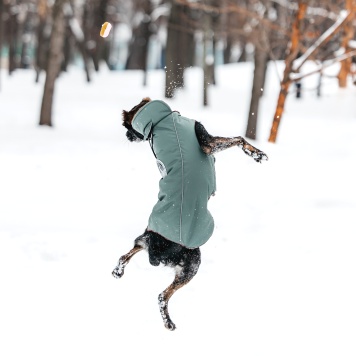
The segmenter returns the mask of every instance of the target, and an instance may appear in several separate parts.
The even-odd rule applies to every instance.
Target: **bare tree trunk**
[[[46,41],[44,36],[45,20],[40,19],[37,30],[37,41],[36,54],[35,65],[36,77],[35,82],[38,84],[41,71],[45,68],[46,64],[44,63],[46,62],[45,57],[45,41]]]
[[[231,62],[231,58],[232,44],[232,40],[230,35],[228,33],[225,40],[226,41],[223,54],[224,62],[224,64],[227,64]]]
[[[288,94],[288,90],[290,85],[293,81],[297,81],[308,75],[312,74],[313,72],[311,72],[302,76],[295,75],[292,81],[290,76],[291,72],[298,73],[300,69],[306,61],[308,59],[317,51],[320,46],[325,45],[345,24],[352,17],[354,17],[354,12],[352,11],[340,13],[335,23],[318,38],[312,46],[308,48],[302,56],[295,60],[298,54],[298,50],[300,43],[300,39],[301,33],[300,28],[301,22],[304,18],[307,6],[305,0],[299,0],[297,15],[293,24],[292,30],[290,51],[285,60],[285,68],[283,78],[281,84],[281,88],[273,121],[269,139],[269,142],[275,143],[281,118],[284,110],[285,101]],[[337,63],[355,55],[356,51],[351,51],[334,59]],[[322,67],[314,72],[319,72],[319,71],[324,69]]]
[[[149,28],[150,22],[146,18],[145,21],[142,21],[139,26],[134,32],[134,36],[129,49],[129,55],[127,59],[126,65],[126,69],[136,69],[145,70],[146,66],[146,61],[148,49],[149,36],[150,32]]]
[[[49,49],[45,83],[40,116],[40,125],[45,125],[52,126],[52,109],[55,85],[55,81],[59,73],[63,56],[62,55],[65,27],[63,10],[63,6],[66,0],[56,0],[53,9],[53,24]]]
[[[81,52],[83,58],[84,68],[86,76],[86,79],[88,83],[91,81],[91,75],[89,65],[89,63],[87,51],[84,41],[80,41],[76,39],[76,42],[80,52]]]
[[[70,50],[72,47],[72,38],[73,38],[83,58],[84,70],[86,74],[86,79],[89,83],[91,80],[89,65],[89,60],[86,46],[85,45],[85,34],[74,12],[74,8],[73,1],[69,1],[66,3],[64,8],[68,23],[68,27],[67,30],[69,36],[69,34],[73,35],[66,38],[66,48],[68,45],[68,53],[66,53],[66,57],[70,56]]]
[[[2,61],[2,57],[3,39],[3,35],[4,27],[3,25],[4,21],[3,17],[4,11],[4,1],[2,0],[0,0],[0,92],[1,90],[1,77]]]
[[[61,64],[61,71],[67,72],[69,64],[71,59],[72,47],[72,39],[71,32],[68,21],[66,21],[65,30],[64,42],[63,49],[63,60]]]
[[[319,74],[317,88],[317,97],[321,97],[321,89],[322,85],[323,71],[321,70]]]
[[[247,60],[246,42],[246,41],[244,39],[240,41],[241,52],[239,57],[237,61],[239,63],[246,62]]]
[[[260,99],[263,92],[265,78],[265,74],[267,69],[268,57],[268,53],[263,49],[259,48],[259,46],[255,46],[255,51],[254,60],[255,64],[251,97],[249,113],[247,126],[246,133],[246,137],[252,139],[256,139],[256,135],[258,119],[258,112]]]
[[[184,44],[182,32],[183,30],[182,20],[184,8],[183,6],[173,2],[170,16],[168,24],[168,28],[166,52],[166,67],[165,90],[165,98],[172,98],[176,89],[184,86],[184,58],[182,58],[182,53],[184,53]]]
[[[214,61],[213,47],[212,30],[212,22],[211,13],[207,12],[204,12],[203,19],[203,36],[204,34],[203,43],[203,105],[208,107],[208,88],[211,83],[212,79],[212,68]]]
[[[144,71],[143,84],[145,87],[147,84],[147,62],[148,58],[149,42],[151,35],[151,17],[152,7],[150,2],[146,2],[141,9],[144,13],[143,19],[139,25],[133,31],[133,38],[129,50],[129,55],[126,64],[126,69],[138,69]]]
[[[31,22],[33,22],[32,19],[32,14],[31,12],[24,9],[22,11],[22,15],[24,18],[19,32],[21,40],[21,48],[20,63],[20,68],[27,69],[29,68],[30,64],[30,58],[29,51],[31,35],[32,27]]]
[[[255,41],[254,62],[254,70],[252,90],[246,132],[245,136],[251,139],[256,139],[257,133],[258,118],[259,112],[260,98],[262,97],[264,88],[270,49],[270,39],[271,33],[270,29],[260,25],[256,29],[256,33],[257,37]],[[267,18],[269,11],[267,4],[263,14],[263,18]]]
[[[349,44],[349,40],[353,40],[355,31],[354,30],[353,20],[356,18],[353,15],[347,22],[344,26],[343,31],[343,36],[342,40],[341,47],[344,48],[346,53],[350,51]],[[347,87],[347,78],[351,71],[351,64],[352,60],[351,57],[341,62],[341,67],[338,76],[339,88],[343,88]],[[352,12],[356,5],[354,0],[345,0],[345,9]]]
[[[18,25],[17,16],[16,5],[11,5],[10,11],[11,10],[15,10],[11,14],[9,20],[9,65],[8,70],[10,75],[11,75],[13,71],[17,68],[16,57],[17,37],[18,35]]]
[[[95,71],[99,71],[99,64],[101,59],[103,59],[103,54],[105,43],[100,36],[100,32],[99,31],[103,23],[106,21],[107,11],[109,0],[100,0],[96,9],[94,13],[95,18],[94,21],[94,27],[92,30],[93,36],[94,42],[95,40],[95,45],[92,50],[92,57],[94,65]]]
[[[286,98],[288,94],[288,90],[291,83],[290,75],[292,71],[293,67],[293,63],[295,59],[298,54],[300,44],[301,32],[301,23],[305,16],[307,7],[307,1],[299,0],[298,11],[292,27],[291,42],[289,53],[285,60],[285,67],[279,95],[272,125],[269,138],[269,142],[275,143],[277,137],[279,125],[283,114]]]
[[[37,42],[35,60],[35,65],[36,77],[35,82],[38,83],[39,81],[40,72],[46,68],[47,57],[46,59],[48,41],[45,35],[46,19],[48,15],[48,9],[47,0],[39,0],[38,7],[38,11],[39,21],[37,29]]]

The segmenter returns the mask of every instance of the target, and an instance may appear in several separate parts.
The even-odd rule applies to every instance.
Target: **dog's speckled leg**
[[[120,278],[124,275],[124,270],[126,266],[134,255],[138,252],[144,249],[148,249],[148,238],[145,231],[145,233],[141,235],[137,238],[135,239],[134,248],[130,250],[127,254],[121,256],[117,264],[112,273],[112,275],[116,278]]]
[[[158,302],[160,311],[164,324],[167,329],[172,331],[176,329],[175,325],[172,321],[169,314],[168,309],[168,303],[173,294],[179,289],[185,285],[194,277],[198,270],[201,262],[200,251],[199,249],[191,250],[192,256],[188,263],[183,267],[177,266],[175,278],[171,285],[164,290],[158,297]]]
[[[175,325],[170,318],[168,311],[168,300],[166,295],[165,292],[162,292],[159,296],[158,298],[158,302],[160,311],[164,324],[164,326],[168,329],[172,331],[176,329],[176,327]]]
[[[113,271],[112,274],[115,278],[120,278],[123,276],[125,267],[129,262],[132,257],[138,252],[142,250],[144,248],[141,246],[136,246],[125,255],[121,256],[116,266]]]

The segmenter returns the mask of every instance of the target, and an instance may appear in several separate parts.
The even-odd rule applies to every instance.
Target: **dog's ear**
[[[131,117],[130,113],[125,110],[122,111],[122,115],[123,125],[125,126],[129,124],[130,124],[130,115]]]
[[[123,121],[123,125],[128,128],[127,126],[130,126],[133,118],[139,109],[152,100],[148,97],[144,97],[139,104],[135,106],[129,111],[123,110],[122,115]]]
[[[123,110],[122,113],[122,117],[123,121],[127,121],[129,113],[125,110]]]

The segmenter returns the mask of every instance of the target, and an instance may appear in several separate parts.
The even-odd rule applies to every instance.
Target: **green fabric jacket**
[[[156,232],[167,239],[189,248],[195,248],[204,244],[212,235],[214,228],[214,221],[207,208],[207,204],[210,197],[216,190],[214,157],[206,155],[201,149],[195,134],[195,121],[181,116],[178,112],[173,112],[165,102],[159,100],[155,100],[148,103],[137,112],[132,123],[133,128],[143,135],[145,139],[150,139],[157,159],[157,164],[162,175],[159,185],[158,201],[154,207],[149,219],[148,230]]]

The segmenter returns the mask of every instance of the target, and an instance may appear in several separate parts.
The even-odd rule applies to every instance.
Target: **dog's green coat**
[[[148,103],[137,112],[132,123],[133,128],[143,135],[145,139],[151,138],[156,158],[164,164],[167,175],[160,180],[159,187],[158,201],[154,207],[149,219],[148,230],[156,232],[167,239],[189,248],[197,248],[206,242],[212,234],[214,229],[214,221],[207,207],[208,199],[216,190],[214,158],[205,154],[202,150],[195,135],[195,121],[181,116],[178,112],[173,112],[165,102],[159,100],[155,100]]]

